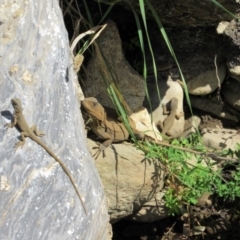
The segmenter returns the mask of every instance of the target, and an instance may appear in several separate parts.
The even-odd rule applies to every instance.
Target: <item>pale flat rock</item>
[[[232,107],[239,111],[240,111],[240,94],[239,96],[240,88],[240,82],[234,79],[229,79],[224,83],[223,87],[224,91],[222,91],[224,98]]]
[[[231,67],[228,63],[228,69],[230,73],[230,76],[238,81],[240,81],[240,65]]]
[[[59,2],[54,0],[45,0],[39,1],[29,0],[9,1],[1,1],[0,14],[0,105],[1,112],[0,123],[0,153],[1,157],[0,172],[0,194],[1,198],[0,211],[0,239],[20,239],[24,240],[31,239],[77,239],[81,240],[92,239],[108,239],[110,229],[108,224],[109,220],[106,200],[99,176],[87,147],[83,121],[79,109],[80,105],[77,99],[76,86],[78,84],[76,75],[73,71],[70,53],[68,35],[63,22],[63,16],[59,6]],[[26,139],[25,145],[14,153],[14,146],[19,140],[20,133],[17,128],[5,129],[4,125],[13,119],[13,108],[11,104],[11,98],[18,98],[22,101],[23,113],[30,127],[34,124],[45,134],[41,139],[63,162],[71,173],[84,202],[87,211],[87,215],[67,175],[56,161],[41,147],[29,138]]]
[[[106,157],[102,158],[102,154],[95,160],[95,164],[98,170],[108,201],[110,218],[112,223],[132,214],[133,213],[146,203],[150,201],[163,187],[164,179],[165,174],[160,164],[150,164],[145,160],[145,156],[143,152],[136,149],[136,147],[129,143],[111,144],[105,151]],[[91,149],[98,145],[90,139],[88,139],[89,148],[92,153],[92,155],[96,153],[97,149]]]
[[[192,80],[187,82],[187,87],[190,94],[197,95],[205,95],[215,91],[219,84],[218,80],[216,76],[216,69],[211,69],[213,70],[206,71],[193,78]],[[227,69],[225,64],[220,64],[222,65],[218,66],[218,75],[220,82],[220,86],[223,81],[226,75]]]
[[[115,23],[112,21],[108,21],[107,26],[101,34],[97,41],[97,43],[101,51],[104,56],[104,63],[99,59],[97,54],[95,53],[89,62],[86,70],[87,72],[87,77],[84,81],[84,88],[83,90],[86,97],[93,97],[97,98],[100,103],[104,106],[115,108],[107,92],[103,77],[103,73],[100,71],[103,69],[103,65],[107,66],[105,70],[106,75],[110,77],[112,81],[116,84],[124,99],[127,103],[131,110],[133,112],[137,110],[142,107],[142,103],[144,99],[145,95],[144,81],[143,77],[138,74],[130,65],[126,60],[123,54],[121,41],[118,30]]]
[[[236,150],[236,144],[240,142],[240,135],[238,131],[237,130],[227,129],[205,129],[207,128],[201,130],[203,137],[203,142],[205,146],[219,150],[228,149]]]
[[[225,21],[221,21],[218,25],[216,30],[218,34],[223,34],[226,28],[228,27],[229,23],[230,22]]]
[[[137,130],[145,133],[145,135],[150,137],[155,140],[162,141],[162,137],[160,133],[154,123],[152,122],[151,117],[148,112],[146,108],[143,108],[137,112],[133,113],[130,117],[135,123],[136,124],[136,128]]]
[[[168,115],[164,115],[163,112],[162,104],[169,105],[170,101],[174,97],[178,99],[178,105],[177,112],[175,113],[179,114],[184,111],[183,110],[183,96],[184,96],[182,87],[181,86],[178,82],[172,80],[170,76],[169,76],[167,81],[165,82],[159,82],[159,90],[161,90],[161,95],[162,99],[157,107],[152,113],[153,122],[156,124],[159,120],[163,123],[165,119]],[[184,124],[185,120],[183,115],[180,119],[175,119],[172,128],[168,131],[173,138],[180,137],[184,130]],[[155,92],[151,92],[151,96],[155,102],[157,101],[158,97]]]

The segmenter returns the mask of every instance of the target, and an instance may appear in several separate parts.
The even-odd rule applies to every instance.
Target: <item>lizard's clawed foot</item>
[[[95,143],[99,146],[91,148],[94,149],[98,149],[97,152],[92,156],[96,158],[94,159],[97,159],[101,153],[102,151],[103,157],[104,159],[106,156],[105,151],[106,147],[102,144],[98,143]]]
[[[45,133],[41,132],[40,131],[36,129],[37,130],[33,131],[36,135],[36,136],[41,137],[45,135]]]
[[[23,141],[19,141],[19,142],[15,144],[14,148],[14,152],[16,152],[16,151],[20,146],[22,148],[24,144],[24,142]]]
[[[39,137],[41,137],[45,135],[45,133],[39,132],[37,133],[39,134],[34,133]]]
[[[97,159],[101,153],[102,151],[103,156],[104,159],[105,157],[106,156],[104,151],[103,151],[98,150],[94,155],[91,156],[94,157],[97,161]]]
[[[12,123],[8,123],[4,124],[4,127],[8,128],[12,128]]]

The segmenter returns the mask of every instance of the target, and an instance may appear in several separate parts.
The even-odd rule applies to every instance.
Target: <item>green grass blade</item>
[[[182,81],[183,81],[184,86],[184,90],[187,102],[190,109],[192,116],[193,114],[191,106],[191,103],[188,91],[186,85],[185,79],[181,70],[180,65],[178,61],[176,56],[169,39],[165,30],[155,10],[151,4],[148,0],[145,0],[154,17],[155,21],[156,21],[161,32],[167,45],[170,52],[176,63],[180,73]]]
[[[146,19],[145,8],[144,0],[139,0],[139,2],[140,10],[143,22],[143,24],[144,26],[147,39],[148,45],[152,59],[152,63],[154,72],[155,81],[157,89],[157,93],[160,100],[161,99],[160,92],[158,86],[158,82],[157,71],[155,59],[152,47],[151,45],[151,41],[148,33],[147,23]]]
[[[102,17],[99,23],[100,24],[103,22],[108,15],[112,9],[114,5],[113,3],[112,5],[110,5]],[[101,13],[101,15],[102,15],[102,14]]]
[[[88,20],[92,28],[94,26],[92,16],[88,7],[86,0],[83,0],[84,5],[88,18]]]
[[[210,0],[220,8],[226,12],[233,17],[239,19],[240,21],[240,18],[236,15],[232,13],[228,10],[222,5],[218,2],[215,0]]]
[[[146,59],[144,43],[143,38],[143,33],[140,22],[139,18],[137,14],[133,8],[132,7],[132,11],[134,15],[134,16],[138,31],[138,35],[140,44],[141,52],[142,50],[143,60],[143,71],[144,83],[146,95],[146,97],[148,101],[150,106],[150,110],[152,111],[151,100],[150,102],[150,97],[147,86],[147,70]]]

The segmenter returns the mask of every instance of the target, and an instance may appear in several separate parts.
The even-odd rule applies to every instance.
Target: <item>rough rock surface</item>
[[[216,90],[218,86],[222,84],[223,80],[225,79],[226,73],[226,66],[224,63],[219,66],[218,67],[218,72],[217,70],[218,76],[218,78],[216,74],[216,69],[209,70],[199,74],[199,75],[187,82],[187,87],[190,94],[197,95],[205,95],[211,93],[215,90]],[[219,81],[218,79],[219,77]]]
[[[238,112],[230,107],[230,106],[225,103],[223,103],[220,101],[213,100],[201,97],[194,96],[190,96],[191,103],[192,107],[199,109],[203,111],[208,112],[218,117],[231,120],[235,122],[238,122],[240,118],[240,116]]]
[[[200,130],[204,128],[216,128],[221,129],[223,128],[223,124],[221,120],[217,118],[213,118],[212,116],[208,115],[205,115],[201,116],[201,123],[199,129],[200,127]]]
[[[108,201],[110,218],[112,223],[113,223],[140,210],[146,203],[155,198],[155,194],[162,190],[163,186],[165,173],[159,164],[148,163],[145,159],[145,154],[132,145],[125,143],[113,144],[105,150],[106,157],[104,159],[100,153],[99,157],[94,161],[100,175]],[[96,143],[89,139],[88,140],[90,151],[94,154],[97,150],[91,148],[96,147]],[[157,217],[160,219],[167,215],[164,211]],[[149,217],[147,211],[144,218],[152,218],[151,213]]]
[[[200,124],[201,120],[197,115],[196,117],[195,115],[185,120],[184,128],[184,132],[182,133],[181,138],[185,138],[191,134],[194,133],[196,133],[196,128],[197,130]]]
[[[163,1],[155,0],[150,0],[150,2],[157,13],[161,20],[165,25],[181,27],[194,27],[201,26],[199,27],[210,26],[216,26],[221,19],[230,20],[232,16],[220,8],[215,4],[211,1],[203,1],[181,0],[176,1],[162,0]],[[231,1],[223,0],[216,1],[221,4],[233,14],[238,14],[239,4],[239,0],[229,0]],[[139,2],[136,0],[129,0],[128,2],[129,4],[124,3],[125,7],[133,6],[136,11],[139,11]],[[149,19],[153,17],[151,11],[147,11]],[[109,0],[106,2],[116,2],[116,0]]]
[[[230,129],[202,129],[203,138],[203,142],[205,146],[215,149],[221,150],[225,149],[229,149],[236,150],[236,144],[240,142],[240,136],[239,131]]]
[[[160,220],[167,217],[168,215],[168,211],[166,207],[165,206],[165,201],[163,200],[164,192],[160,192],[156,194],[155,195],[153,199],[152,197],[152,199],[141,206],[138,211],[135,211],[134,213],[127,217],[128,220],[140,222],[152,222]]]
[[[184,28],[177,28],[164,26],[172,46],[176,55],[183,74],[186,81],[187,82],[191,81],[205,75],[212,84],[216,85],[217,81],[215,82],[216,78],[215,61],[215,56],[216,58],[217,67],[224,63],[225,59],[225,52],[222,46],[222,41],[223,36],[216,33],[216,27],[208,27],[198,28],[194,27]],[[165,42],[161,35],[158,31],[154,26],[149,26],[151,33],[152,39],[153,49],[156,56],[156,63],[157,67],[163,65],[167,63],[172,64],[172,68],[170,68],[170,72],[173,74],[172,79],[182,78],[176,64],[172,58],[171,54],[170,54]],[[147,63],[151,66],[151,58],[148,57]],[[224,67],[221,67],[222,71],[224,73]],[[160,72],[159,74],[160,78],[162,75]],[[224,45],[224,48],[228,47]],[[223,76],[225,74],[220,74]],[[202,86],[206,85],[206,83]]]
[[[222,91],[224,98],[232,107],[239,111],[240,111],[240,94],[239,96],[240,90],[240,82],[234,79],[229,78],[224,84],[223,87],[224,91]]]
[[[124,57],[122,50],[121,40],[116,26],[114,22],[108,21],[107,26],[98,39],[97,43],[104,57],[106,69],[104,70],[111,79],[117,86],[123,97],[132,111],[135,111],[142,107],[142,103],[145,96],[144,81],[143,77],[139,75],[136,71],[134,71]],[[100,71],[103,70],[103,65],[96,52],[89,62],[87,68],[88,73],[87,78],[84,82],[84,92],[86,97],[93,97],[97,98],[100,103],[105,106],[115,108],[107,92],[103,77],[103,72]]]
[[[0,149],[0,187],[1,202],[0,207],[0,239],[108,239],[109,227],[108,223],[107,204],[99,176],[87,147],[82,118],[79,109],[76,93],[77,78],[71,68],[72,60],[70,56],[69,43],[58,1],[54,0],[42,1],[9,0],[1,1],[0,14],[0,105],[1,112],[0,123],[0,136],[1,140]],[[4,124],[9,123],[12,118],[13,109],[10,102],[11,98],[20,98],[23,106],[23,113],[30,126],[36,124],[40,130],[46,134],[42,140],[64,163],[71,173],[81,194],[87,210],[86,215],[72,185],[65,173],[60,166],[43,148],[28,138],[24,146],[15,152],[13,147],[19,140],[20,133],[16,128],[8,129],[4,128]]]
[[[233,20],[227,25],[225,25],[226,27],[222,34],[224,35],[225,42],[225,46],[222,47],[225,51],[226,61],[231,77],[235,78],[236,80],[240,81],[240,58],[239,54],[240,50],[240,22],[237,20]]]

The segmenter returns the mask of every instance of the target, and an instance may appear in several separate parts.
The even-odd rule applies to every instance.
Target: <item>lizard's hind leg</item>
[[[39,129],[38,130],[36,125],[33,125],[30,129],[34,132],[36,136],[41,137],[45,135],[46,134],[42,133]]]

